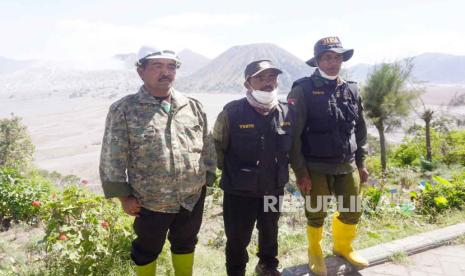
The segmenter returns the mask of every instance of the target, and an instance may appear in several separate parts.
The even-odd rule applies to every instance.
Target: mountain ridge
[[[114,66],[109,69],[98,69],[71,67],[65,62],[59,63],[37,60],[16,60],[5,58],[0,58],[0,68],[4,68],[3,74],[0,71],[0,96],[9,98],[16,97],[38,97],[56,95],[72,97],[90,96],[95,97],[115,97],[136,91],[141,82],[135,70],[134,65],[136,54],[130,53],[115,56]],[[270,59],[284,72],[278,79],[280,93],[287,93],[290,89],[293,81],[311,74],[313,70],[300,59],[284,49],[276,45],[268,43],[249,44],[233,46],[215,58],[211,60],[189,50],[181,51],[180,55],[184,55],[183,64],[178,72],[175,88],[187,93],[197,92],[216,93],[241,93],[245,91],[244,84],[244,70],[247,64],[257,59]],[[427,85],[465,85],[465,56],[437,53],[425,53],[411,58],[414,64],[412,75],[416,81],[422,81]],[[363,83],[376,65],[366,64],[357,64],[350,67],[344,68],[343,74],[348,79]]]

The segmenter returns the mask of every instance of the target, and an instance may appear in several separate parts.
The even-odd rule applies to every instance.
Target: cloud
[[[425,20],[398,19],[390,23],[382,18],[393,18],[399,11],[383,10],[377,9],[378,13],[366,13],[360,12],[350,17],[329,16],[297,16],[291,17],[276,13],[226,12],[221,13],[183,12],[150,19],[143,22],[143,16],[137,20],[113,20],[77,19],[56,19],[52,17],[24,18],[11,24],[3,23],[0,29],[8,38],[0,47],[0,55],[18,58],[53,59],[71,59],[93,63],[99,58],[112,56],[121,53],[135,53],[141,45],[151,44],[163,48],[171,48],[178,51],[187,48],[211,58],[215,57],[231,46],[256,42],[270,42],[280,46],[304,60],[312,56],[314,43],[319,38],[330,35],[339,35],[345,47],[355,48],[355,54],[349,65],[364,62],[369,63],[392,60],[425,52],[440,52],[464,55],[465,36],[457,24],[440,25],[446,22],[432,23],[431,19]],[[352,18],[363,18],[358,21]]]
[[[282,46],[289,51],[304,60],[312,57],[313,53],[313,46],[317,39],[330,35],[338,35],[341,39],[343,46],[347,48],[351,48],[355,49],[354,56],[346,65],[354,65],[358,63],[369,63],[390,62],[428,52],[448,53],[458,55],[465,55],[465,50],[462,45],[465,45],[465,37],[462,31],[443,29],[439,27],[435,29],[426,28],[419,25],[411,24],[402,26],[403,31],[394,31],[390,33],[381,30],[378,32],[367,32],[348,25],[342,26],[335,21],[326,25],[332,28],[323,27],[319,30],[309,30],[298,35],[293,34],[282,41]]]
[[[360,48],[359,52],[363,60],[373,63],[386,61],[389,62],[427,52],[450,53],[448,54],[465,55],[465,50],[462,45],[465,45],[465,38],[462,32],[450,30],[437,30],[413,28],[407,28],[403,33],[399,33],[395,35],[358,44]]]
[[[149,24],[158,27],[165,28],[188,29],[196,29],[200,27],[238,27],[243,26],[251,22],[258,21],[261,16],[246,14],[219,14],[197,13],[183,13],[181,14],[173,15],[161,17],[149,22]]]
[[[328,17],[322,24],[322,21],[316,18],[300,19],[293,19],[292,24],[296,30],[300,26],[318,26],[318,28],[308,28],[302,29],[300,33],[295,32],[291,32],[286,36],[280,38],[280,41],[275,41],[281,46],[303,60],[309,60],[313,55],[313,48],[316,41],[321,38],[329,36],[338,36],[341,40],[344,47],[351,47],[351,34],[354,33],[352,25],[346,22],[341,19]]]
[[[217,39],[218,35],[222,35],[230,29],[237,29],[252,22],[256,22],[261,17],[244,14],[217,14],[195,13],[184,13],[162,17],[139,25],[120,25],[104,22],[84,20],[61,20],[56,22],[45,44],[45,49],[36,49],[35,55],[40,58],[59,59],[70,59],[81,60],[112,56],[119,53],[136,52],[141,45],[154,45],[160,48],[169,48],[180,51],[186,47],[209,57],[214,57],[232,45],[224,45],[222,41]]]

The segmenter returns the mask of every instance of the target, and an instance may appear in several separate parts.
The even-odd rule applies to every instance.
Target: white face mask
[[[252,90],[252,96],[259,102],[263,104],[269,104],[273,102],[273,101],[277,101],[277,95],[278,89],[274,89],[273,91],[269,92],[266,91]]]
[[[329,80],[335,80],[338,76],[339,75],[331,76],[329,75],[324,72],[323,70],[319,69],[320,75],[324,78],[325,78]]]

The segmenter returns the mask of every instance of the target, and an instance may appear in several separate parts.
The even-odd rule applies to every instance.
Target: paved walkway
[[[370,264],[368,268],[358,271],[344,260],[341,258],[333,256],[325,258],[326,264],[328,271],[328,276],[339,275],[390,276],[396,275],[403,276],[437,276],[435,275],[465,276],[465,244],[447,245],[449,241],[459,237],[465,235],[465,223],[458,224],[401,239],[367,248],[359,251],[360,254],[369,260]],[[297,276],[308,275],[308,264],[303,264],[295,267],[284,268],[282,276]],[[396,263],[390,262],[393,259],[397,259]]]
[[[394,275],[411,276],[438,276],[442,275],[453,276],[465,276],[465,245],[452,245],[448,246],[444,246],[409,256],[404,259],[402,259],[400,264],[391,263],[387,263],[367,268],[362,270],[357,273],[352,273],[352,275],[375,276],[390,276]]]

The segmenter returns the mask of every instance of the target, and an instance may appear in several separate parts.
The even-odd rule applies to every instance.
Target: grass
[[[25,270],[25,269],[30,270],[27,263],[37,258],[38,257],[31,252],[36,244],[37,245],[43,234],[42,230],[40,228],[34,227],[24,224],[14,224],[7,232],[0,232],[0,275],[18,275],[18,273]]]
[[[395,240],[420,233],[459,223],[465,221],[465,213],[460,211],[450,211],[441,216],[432,224],[428,218],[413,213],[406,214],[394,208],[386,208],[374,216],[363,215],[358,230],[358,235],[353,247],[360,249]],[[308,261],[307,254],[306,220],[302,209],[295,212],[283,213],[280,219],[279,238],[279,259],[281,268],[304,264]],[[225,240],[221,216],[215,218],[219,221],[212,222],[207,213],[205,225],[212,223],[215,229],[210,229],[209,236],[205,237],[205,231],[201,230],[200,243],[197,248],[195,275],[226,275],[224,264],[224,246]],[[254,275],[253,271],[258,259],[255,255],[257,250],[257,238],[255,230],[248,248],[249,260],[247,267],[247,275]],[[329,213],[324,226],[324,236],[322,244],[326,256],[332,255],[331,219]],[[401,252],[393,256],[396,262],[401,263],[403,260]],[[208,244],[204,239],[217,242]],[[214,245],[214,250],[209,246]]]
[[[456,239],[453,240],[448,244],[453,245],[465,245],[465,234],[461,236]]]
[[[415,214],[405,214],[395,208],[382,208],[380,212],[373,215],[363,215],[358,230],[358,235],[353,247],[361,249],[415,234],[451,225],[465,221],[465,211],[450,211],[443,214],[433,223],[425,217]],[[200,233],[195,258],[195,275],[226,275],[225,266],[225,244],[226,240],[223,227],[223,220],[221,214],[221,201],[216,201],[205,208],[204,221]],[[28,227],[20,226],[10,230],[18,233],[10,234],[9,238],[0,238],[0,275],[60,275],[59,272],[47,271],[40,267],[40,262],[31,262],[31,258],[38,259],[30,254],[37,246],[41,236],[34,227]],[[303,264],[307,263],[306,219],[302,209],[298,209],[294,212],[286,212],[281,214],[279,230],[279,259],[281,268]],[[173,275],[171,256],[169,252],[169,242],[166,242],[163,251],[158,260],[158,275]],[[258,259],[255,255],[257,251],[257,233],[255,229],[248,249],[249,257],[246,275],[254,275],[254,269]],[[115,258],[110,275],[134,275],[132,263],[119,260]],[[325,255],[332,255],[331,212],[327,217],[324,227],[323,247]],[[22,244],[10,245],[10,240],[20,237],[24,232],[29,234]],[[393,261],[397,263],[403,263],[406,255],[400,252],[393,256]],[[452,242],[461,244],[465,244],[465,235]]]
[[[394,264],[407,265],[410,263],[408,256],[405,252],[401,251],[395,253],[391,256],[391,260]]]
[[[376,245],[382,243],[403,238],[412,235],[452,225],[465,221],[465,213],[460,211],[449,211],[439,218],[435,223],[431,223],[427,218],[417,215],[406,216],[397,212],[388,212],[383,216],[371,218],[364,218],[359,225],[359,234],[356,245],[357,248],[364,248]]]

